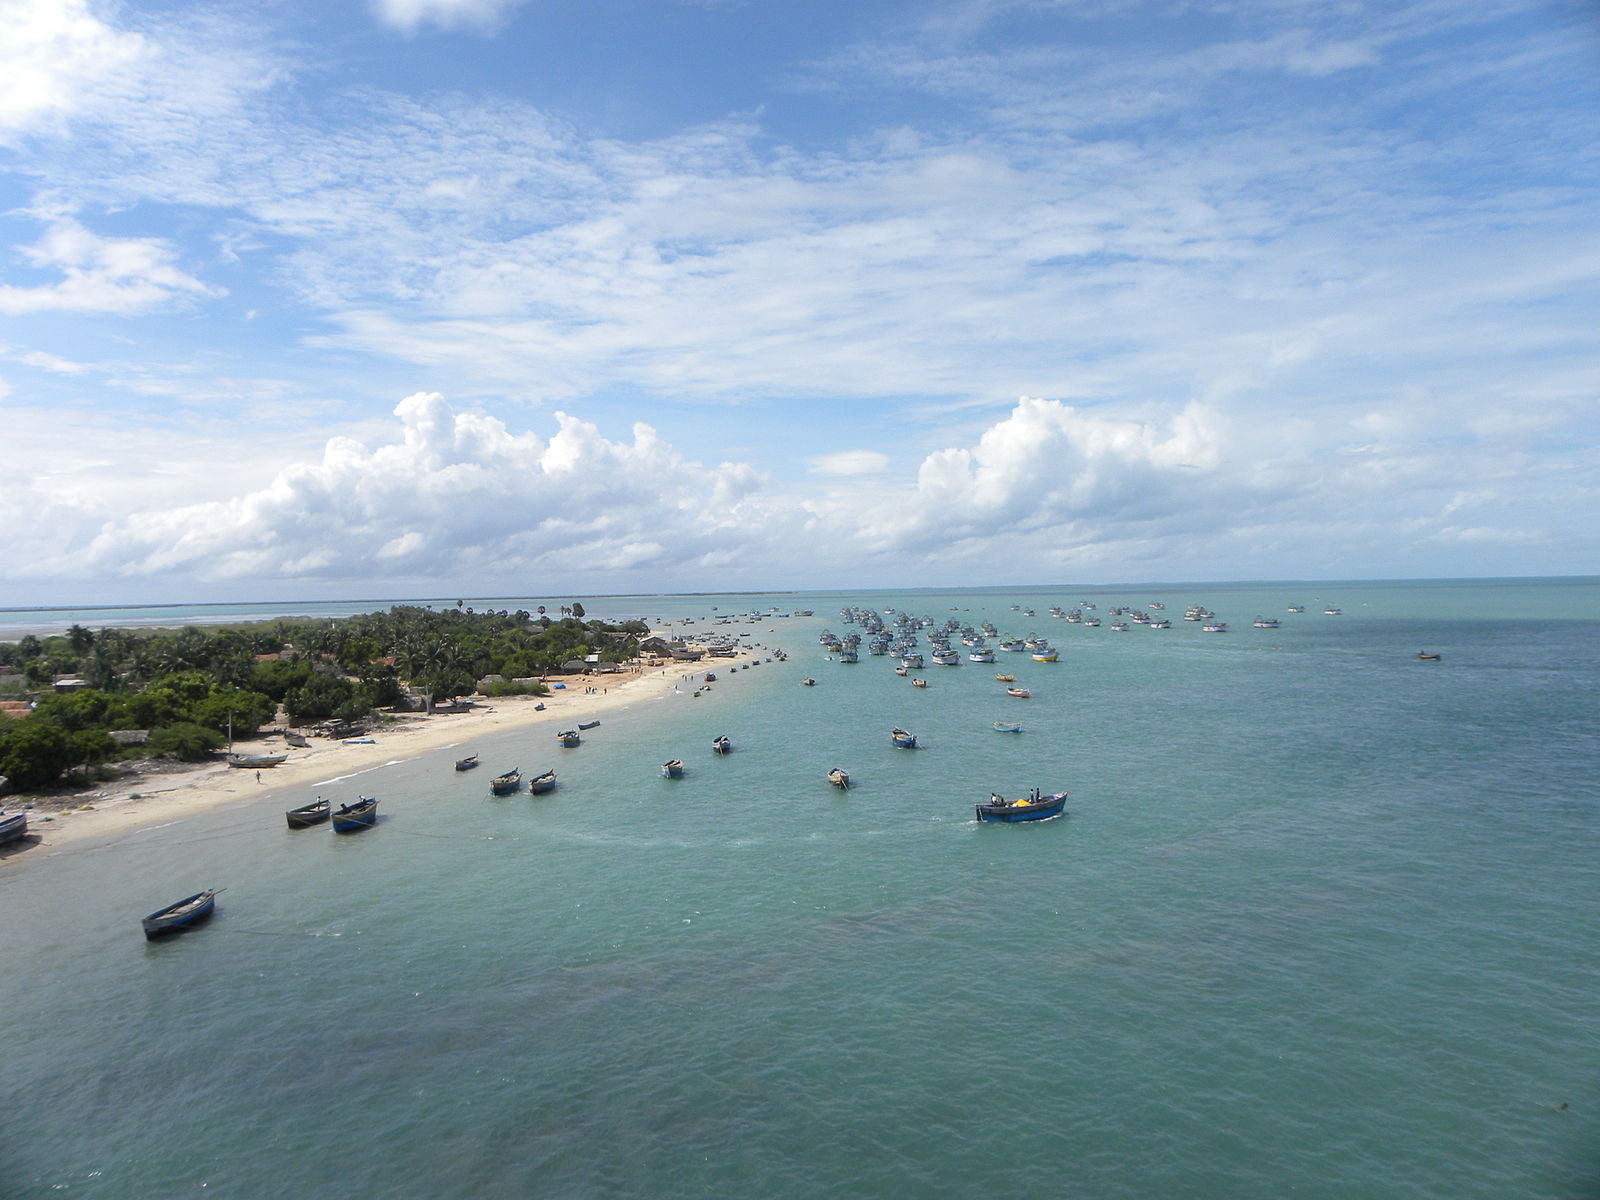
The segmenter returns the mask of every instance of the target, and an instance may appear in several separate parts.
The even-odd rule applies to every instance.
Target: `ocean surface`
[[[568,751],[542,726],[313,787],[249,795],[235,806],[57,854],[41,846],[0,862],[6,937],[0,964],[0,1197],[179,1197],[1093,1198],[1595,1198],[1600,1190],[1600,580],[1249,584],[656,598],[616,603],[614,614],[686,619],[809,606],[814,618],[768,616],[730,629],[790,655],[717,680],[612,714]],[[833,662],[816,640],[848,603],[1050,636],[1062,660],[927,668],[919,691],[880,657]],[[381,825],[353,836],[285,829],[282,812],[319,794],[381,797]],[[209,926],[163,943],[145,943],[138,917],[205,886],[226,887]],[[973,803],[1034,788],[1071,791],[1064,818],[1023,826],[977,825]],[[508,767],[559,772],[555,793],[490,798],[486,776]],[[1109,607],[1163,601],[1173,629],[1111,632]],[[1233,631],[1214,635],[1180,619],[1187,603],[1207,604]],[[1046,615],[1088,599],[1107,625],[1091,630]],[[892,749],[893,725],[918,733],[921,750]],[[1000,671],[1033,690],[1028,701],[1005,696]],[[856,777],[848,794],[826,786],[833,765]],[[486,766],[458,775],[451,760],[471,749]],[[659,778],[668,757],[686,761],[684,780]]]

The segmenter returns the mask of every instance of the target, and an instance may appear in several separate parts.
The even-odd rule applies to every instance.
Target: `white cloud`
[[[177,253],[168,241],[158,238],[107,238],[95,234],[66,212],[45,210],[36,213],[47,222],[47,231],[37,243],[20,251],[34,268],[60,275],[56,282],[31,287],[0,284],[0,312],[12,315],[51,311],[134,313],[166,306],[195,297],[212,297],[225,294],[178,269],[173,263]]]
[[[92,91],[146,54],[149,46],[138,33],[116,31],[94,16],[86,0],[0,0],[0,127],[0,140],[72,112],[86,91]]]
[[[890,464],[888,456],[880,452],[864,450],[839,451],[808,459],[809,469],[812,473],[847,477],[880,473]]]
[[[381,22],[408,33],[414,32],[427,24],[447,30],[463,28],[486,31],[496,27],[519,0],[372,0],[372,10]]]

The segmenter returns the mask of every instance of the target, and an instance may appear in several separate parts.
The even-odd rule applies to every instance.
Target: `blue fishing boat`
[[[721,735],[714,739],[712,746],[715,753],[724,755],[731,752],[731,740],[725,735]]]
[[[600,726],[601,721],[597,719],[587,722],[579,723],[577,727],[580,731],[592,729]]]
[[[505,795],[516,791],[520,788],[521,776],[520,769],[514,769],[492,779],[490,783],[490,791],[496,795]]]
[[[287,760],[287,754],[265,755],[228,754],[227,760],[229,767],[243,769],[258,769],[275,767]]]
[[[455,761],[454,768],[457,772],[467,771],[476,768],[479,764],[478,755],[474,754]]]
[[[684,767],[681,760],[674,759],[662,764],[661,773],[664,778],[675,779],[681,778],[684,773]]]
[[[834,787],[841,789],[848,789],[851,785],[851,779],[849,773],[841,768],[833,768],[828,774],[828,781]]]
[[[141,922],[144,934],[150,940],[191,928],[208,919],[213,914],[217,889],[208,889],[190,896],[143,918]]]
[[[891,730],[891,742],[897,748],[917,748],[917,739],[915,735],[899,728]]]
[[[552,771],[548,771],[530,780],[528,787],[529,793],[535,795],[547,793],[556,786],[556,774]]]
[[[561,747],[568,748],[576,747],[580,744],[581,740],[579,733],[575,730],[561,731],[556,735],[558,743]]]
[[[21,839],[27,834],[27,816],[25,812],[17,812],[10,814],[0,813],[0,845]]]
[[[1018,733],[1022,732],[1022,725],[1018,722],[1008,722],[996,721],[991,724],[995,732]]]
[[[319,797],[316,801],[287,811],[286,816],[288,827],[292,829],[308,827],[329,820],[330,806],[328,801]]]
[[[1043,796],[1038,789],[1034,789],[1025,799],[1006,800],[997,794],[992,794],[989,801],[975,806],[977,820],[981,822],[1011,823],[1047,819],[1061,815],[1067,796],[1066,792]]]
[[[378,802],[375,798],[360,797],[357,802],[343,805],[332,814],[333,830],[338,833],[356,832],[376,825]]]

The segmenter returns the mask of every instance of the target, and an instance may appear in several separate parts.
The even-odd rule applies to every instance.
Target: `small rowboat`
[[[1015,676],[1008,674],[997,674],[995,677],[996,680],[1002,682],[1010,683],[1015,681]]]
[[[457,772],[466,771],[476,768],[479,764],[478,755],[474,754],[455,761],[454,768]]]
[[[257,769],[274,767],[287,760],[288,754],[270,755],[256,755],[230,754],[227,759],[229,767],[245,769]]]
[[[1427,661],[1440,661],[1441,655],[1437,653],[1419,652],[1416,656],[1418,660]]]
[[[204,921],[213,914],[218,889],[208,889],[188,897],[141,919],[144,935],[151,940],[188,929]]]
[[[997,732],[1010,733],[1018,733],[1022,732],[1022,725],[1018,722],[1010,722],[994,721],[992,725],[993,730]]]
[[[807,677],[801,681],[803,686],[815,686],[815,679]]]
[[[360,797],[357,802],[343,805],[332,814],[333,832],[340,833],[354,832],[376,825],[378,801],[374,798]]]
[[[529,793],[534,795],[546,793],[553,789],[556,783],[556,774],[552,771],[548,771],[530,780],[528,787]]]
[[[291,731],[286,731],[283,735],[286,744],[298,748],[309,748],[309,743],[305,736],[297,732]]]
[[[285,812],[288,827],[292,829],[304,828],[328,820],[330,812],[330,802],[319,797],[316,801]]]
[[[913,686],[919,688],[926,688],[928,685],[925,679],[917,678],[911,681]]]
[[[584,723],[579,723],[577,727],[580,731],[599,727],[601,723],[598,719]]]
[[[977,821],[1008,823],[1049,819],[1061,815],[1067,796],[1065,792],[1045,796],[1035,788],[1027,798],[1008,801],[997,795],[992,795],[989,801],[975,806]]]
[[[10,814],[0,814],[0,845],[21,839],[27,834],[27,816],[24,811]]]
[[[1012,687],[1008,687],[1005,692],[1010,696],[1017,698],[1031,698],[1031,693],[1027,688]]]
[[[847,790],[851,785],[850,774],[842,768],[834,768],[828,772],[828,781],[834,787]]]
[[[724,755],[731,752],[731,741],[726,735],[722,735],[713,740],[712,747],[715,753]]]
[[[891,730],[891,742],[897,748],[917,748],[917,739],[915,735],[899,728]]]
[[[490,780],[490,791],[496,795],[505,795],[517,791],[520,786],[521,778],[520,768],[511,770]]]
[[[684,769],[682,761],[674,759],[662,764],[661,773],[664,778],[677,779],[683,777]]]
[[[581,740],[579,733],[575,730],[567,730],[557,734],[557,740],[559,745],[565,748],[571,748],[576,747],[580,744]]]

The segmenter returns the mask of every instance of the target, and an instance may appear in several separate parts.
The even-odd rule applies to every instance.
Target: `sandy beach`
[[[264,737],[240,748],[247,753],[288,753],[287,762],[261,771],[231,768],[221,761],[187,770],[130,774],[102,788],[83,793],[71,807],[37,807],[29,813],[28,837],[0,857],[0,872],[50,857],[50,852],[105,840],[146,825],[170,822],[232,803],[341,778],[377,767],[457,746],[470,753],[470,743],[488,734],[540,726],[569,727],[633,704],[661,697],[678,688],[692,688],[708,671],[723,679],[725,671],[771,654],[763,648],[742,651],[738,657],[707,659],[696,664],[676,661],[596,677],[568,676],[546,697],[501,697],[477,703],[470,712],[398,715],[357,741],[311,737],[308,748],[287,747],[279,736]]]

